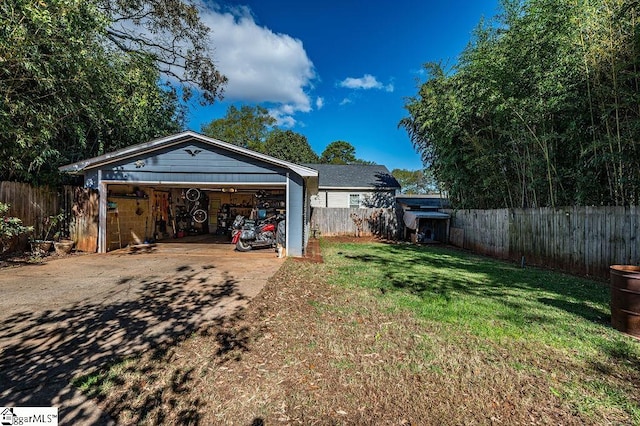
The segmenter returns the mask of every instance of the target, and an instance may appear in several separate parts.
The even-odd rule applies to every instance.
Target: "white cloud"
[[[319,110],[324,106],[324,98],[322,97],[318,97],[316,100],[316,109]]]
[[[391,83],[384,85],[376,79],[378,78],[366,73],[363,77],[359,78],[348,77],[339,83],[339,86],[352,89],[362,89],[366,90],[373,89],[384,90],[388,92],[393,92],[395,86]]]
[[[291,128],[297,124],[297,120],[293,116],[293,115],[290,111],[290,106],[285,105],[278,108],[269,109],[269,113],[276,121],[276,125],[282,127],[287,128]]]
[[[340,103],[339,105],[341,106],[344,105],[351,103],[352,103],[351,99],[347,98],[344,98]]]
[[[305,90],[311,87],[316,75],[313,63],[308,57],[301,41],[288,35],[275,33],[268,28],[257,25],[249,9],[245,7],[221,10],[208,7],[202,4],[201,19],[212,29],[213,51],[218,68],[229,80],[224,90],[225,99],[229,100],[281,104],[276,109],[280,117],[298,112],[307,112],[311,110],[311,98]]]

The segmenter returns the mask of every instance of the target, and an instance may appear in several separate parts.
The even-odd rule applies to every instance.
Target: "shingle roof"
[[[355,164],[345,165],[323,164],[311,164],[307,163],[302,165],[319,171],[319,188],[380,188],[400,189],[400,185],[385,166],[381,165],[367,165]]]

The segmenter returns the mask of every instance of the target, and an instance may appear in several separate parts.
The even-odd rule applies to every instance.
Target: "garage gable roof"
[[[156,139],[148,142],[127,147],[120,150],[108,153],[82,161],[59,167],[60,172],[75,173],[79,173],[89,169],[93,169],[113,162],[118,161],[182,143],[194,140],[262,161],[288,169],[303,177],[318,177],[318,171],[311,168],[282,160],[225,142],[191,131],[187,131],[165,137]]]

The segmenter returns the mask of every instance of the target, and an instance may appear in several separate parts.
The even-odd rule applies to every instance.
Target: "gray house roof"
[[[308,163],[303,165],[316,170],[319,172],[319,189],[401,189],[400,185],[385,166],[381,165],[367,165],[355,164],[345,165],[323,164],[310,164]]]

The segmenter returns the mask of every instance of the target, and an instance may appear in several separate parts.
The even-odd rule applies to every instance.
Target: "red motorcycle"
[[[277,228],[284,231],[284,226],[279,224],[284,224],[283,215],[275,215],[256,222],[252,220],[247,220],[244,216],[238,215],[234,221],[233,226],[232,243],[236,245],[236,250],[242,252],[246,252],[256,248],[275,248],[279,238],[283,240],[283,235],[278,235]]]

